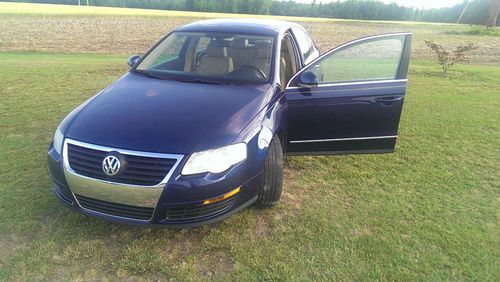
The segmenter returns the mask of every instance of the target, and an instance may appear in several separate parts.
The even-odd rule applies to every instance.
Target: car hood
[[[65,132],[66,137],[77,140],[94,144],[126,149],[153,152],[187,154],[208,149],[229,145],[245,127],[270,100],[272,90],[270,85],[216,85],[153,79],[139,74],[128,73],[94,98],[76,114]]]

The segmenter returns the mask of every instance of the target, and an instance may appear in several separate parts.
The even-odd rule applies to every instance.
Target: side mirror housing
[[[130,67],[132,67],[137,63],[140,58],[140,56],[138,55],[133,55],[129,57],[127,62]]]
[[[316,87],[319,83],[319,82],[314,72],[308,70],[302,73],[299,78],[299,81],[302,86],[312,87]]]

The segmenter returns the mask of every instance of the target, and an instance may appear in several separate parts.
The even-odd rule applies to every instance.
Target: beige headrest
[[[227,57],[227,48],[225,47],[212,46],[208,46],[207,49],[206,54],[207,52],[207,56],[214,57]]]

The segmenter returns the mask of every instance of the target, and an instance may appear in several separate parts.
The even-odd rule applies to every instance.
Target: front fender
[[[253,145],[250,141],[255,137],[257,137],[257,141],[253,146],[257,146],[254,151],[253,148],[249,148],[249,152],[253,152],[264,157],[259,159],[259,165],[263,166],[269,145],[273,137],[286,131],[287,118],[286,111],[286,100],[284,95],[280,95],[270,103],[247,125],[233,142],[234,143],[244,142],[251,146]],[[286,140],[281,140],[284,145]]]

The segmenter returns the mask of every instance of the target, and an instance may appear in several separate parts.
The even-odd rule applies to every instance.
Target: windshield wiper
[[[180,79],[175,79],[175,80],[183,82],[196,83],[208,84],[223,85],[230,85],[233,83],[223,81],[213,80],[209,80],[201,78],[178,78]]]
[[[215,80],[210,80],[202,78],[174,78],[162,76],[153,72],[149,70],[137,70],[137,69],[132,72],[134,72],[145,75],[152,78],[163,80],[174,80],[183,82],[194,83],[210,84],[219,85],[232,85],[232,83],[230,82]]]
[[[136,70],[138,69],[134,70],[133,72],[146,75],[146,76],[157,79],[164,80],[165,78],[155,74],[153,72],[145,70]]]

